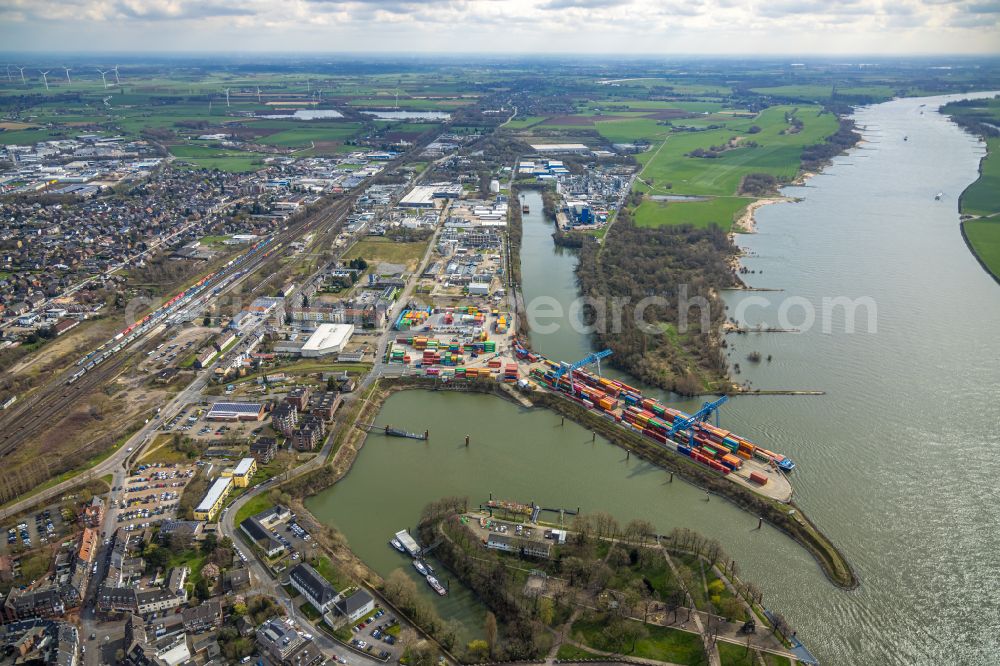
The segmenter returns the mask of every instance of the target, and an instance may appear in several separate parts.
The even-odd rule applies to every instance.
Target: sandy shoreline
[[[750,203],[733,225],[733,233],[739,233],[744,234],[756,232],[756,227],[755,214],[756,210],[766,205],[783,202],[790,202],[795,200],[787,197],[770,197],[768,198],[758,199]]]

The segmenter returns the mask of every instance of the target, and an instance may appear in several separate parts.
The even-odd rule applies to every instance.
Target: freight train
[[[622,382],[601,377],[580,368],[559,377],[556,372],[562,365],[532,352],[515,339],[513,347],[517,358],[543,364],[532,369],[530,376],[550,389],[563,394],[587,408],[595,411],[627,428],[725,475],[742,468],[745,461],[756,460],[785,472],[791,472],[796,466],[791,459],[758,446],[747,439],[706,422],[695,422],[688,428],[674,434],[672,439],[667,439],[674,421],[688,419],[690,415],[642,395],[639,390]],[[749,474],[750,481],[762,485],[766,483],[767,477],[755,471]]]
[[[230,261],[220,270],[209,274],[179,293],[173,296],[161,306],[119,332],[110,340],[77,361],[76,366],[80,368],[67,380],[66,384],[72,384],[79,380],[85,373],[93,369],[124,348],[151,328],[162,322],[173,313],[190,304],[214,280],[219,285],[223,286],[245,273],[247,269],[238,268],[245,262],[260,253],[266,258],[277,248],[269,246],[273,238],[269,237],[255,244],[246,252]],[[219,291],[218,286],[213,294]]]

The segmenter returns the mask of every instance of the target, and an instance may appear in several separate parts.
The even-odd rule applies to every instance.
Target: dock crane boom
[[[667,434],[668,439],[672,439],[677,433],[687,430],[694,424],[705,421],[715,411],[717,419],[718,415],[717,411],[719,407],[728,401],[728,396],[724,395],[716,401],[704,403],[701,409],[685,419],[675,420]]]
[[[598,375],[600,375],[600,360],[613,354],[610,348],[590,354],[577,362],[568,365],[564,364],[554,371],[557,380],[561,378],[567,373],[569,374],[571,390],[575,390],[573,380],[573,372],[588,365],[593,364],[597,364]]]

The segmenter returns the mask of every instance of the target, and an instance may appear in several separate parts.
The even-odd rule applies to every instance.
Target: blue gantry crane
[[[716,401],[704,403],[701,409],[685,419],[679,420],[675,420],[667,434],[668,439],[672,439],[677,433],[687,430],[693,425],[697,423],[706,421],[714,412],[716,416],[716,425],[718,425],[718,408],[728,401],[728,396],[724,395]]]
[[[573,371],[577,370],[591,364],[597,364],[598,375],[601,375],[600,366],[600,360],[613,354],[611,349],[606,349],[601,351],[595,352],[572,364],[563,364],[557,369],[554,372],[557,381],[567,373],[569,373],[571,392],[575,392],[575,388],[573,380]]]

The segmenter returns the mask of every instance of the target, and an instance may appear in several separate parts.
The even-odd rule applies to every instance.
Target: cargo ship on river
[[[558,393],[636,433],[718,472],[765,495],[784,501],[790,499],[792,487],[784,475],[795,468],[794,462],[785,456],[756,445],[748,439],[705,421],[697,420],[668,437],[675,422],[684,422],[691,418],[688,414],[645,396],[636,388],[617,380],[608,379],[579,368],[566,366],[532,352],[517,340],[513,341],[513,350],[520,360],[531,364],[530,377],[544,387]]]

